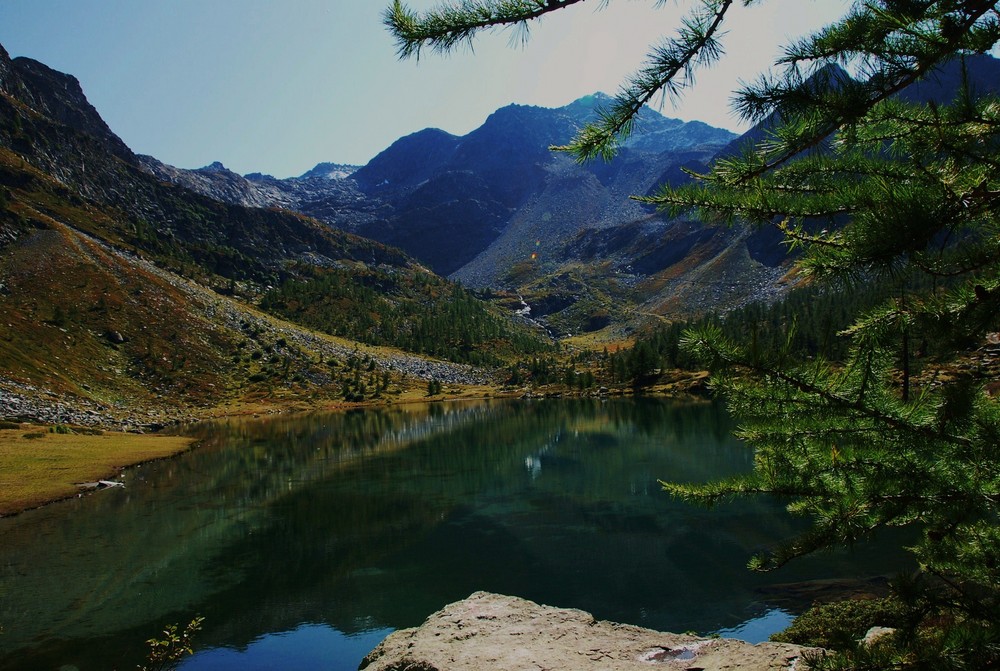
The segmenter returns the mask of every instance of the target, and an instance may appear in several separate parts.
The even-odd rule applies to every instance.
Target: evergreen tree
[[[689,184],[663,188],[642,200],[673,214],[695,211],[710,219],[778,227],[797,252],[801,272],[839,287],[903,280],[908,288],[873,308],[855,314],[848,330],[849,352],[842,365],[794,358],[787,347],[763,348],[754,340],[736,342],[712,324],[686,334],[683,345],[713,367],[715,388],[725,395],[742,426],[741,434],[757,451],[753,475],[707,486],[665,485],[672,493],[705,501],[734,494],[773,493],[791,498],[790,510],[812,516],[812,531],[757,559],[756,567],[775,567],[820,547],[853,542],[884,526],[915,525],[921,536],[912,548],[928,581],[915,611],[948,630],[942,636],[922,638],[924,647],[892,658],[893,668],[995,668],[1000,665],[1000,518],[1000,407],[983,389],[986,383],[974,352],[998,325],[1000,285],[1000,99],[979,95],[966,83],[954,100],[919,104],[897,94],[941,65],[992,51],[1000,40],[999,3],[977,0],[858,0],[839,20],[786,47],[774,71],[736,93],[735,108],[745,119],[766,124],[763,139],[736,156],[720,160]],[[629,133],[638,110],[660,92],[673,98],[693,83],[696,69],[721,57],[720,38],[734,0],[691,0],[695,8],[674,37],[653,49],[648,61],[603,112],[566,149],[582,160],[610,156]],[[522,23],[581,0],[465,0],[418,16],[397,0],[385,14],[403,56],[417,55],[423,47],[446,51],[487,27]],[[916,386],[909,367],[916,330],[950,372],[946,384]]]

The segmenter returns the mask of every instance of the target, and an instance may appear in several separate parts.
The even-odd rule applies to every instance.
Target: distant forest
[[[504,365],[509,358],[549,351],[554,348],[531,329],[517,324],[476,298],[467,289],[428,273],[406,273],[357,268],[351,269],[321,269],[302,267],[297,270],[309,279],[292,279],[265,294],[259,306],[266,311],[330,334],[374,345],[386,345],[455,362],[491,366]]]
[[[857,317],[890,299],[933,288],[918,286],[915,280],[858,282],[848,287],[830,286],[807,286],[794,290],[781,300],[773,303],[756,302],[723,314],[713,313],[697,319],[675,321],[638,338],[632,348],[611,354],[608,365],[613,383],[634,382],[641,383],[652,376],[656,370],[672,368],[695,371],[704,368],[704,362],[699,362],[680,346],[686,331],[711,324],[720,328],[727,339],[737,342],[750,343],[762,352],[781,352],[795,360],[820,358],[834,362],[844,362],[849,354],[850,340],[840,334],[851,326]],[[926,344],[914,333],[915,352],[917,356],[929,354]]]

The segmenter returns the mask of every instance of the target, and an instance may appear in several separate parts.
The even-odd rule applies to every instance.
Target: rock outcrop
[[[765,643],[754,645],[733,639],[707,638],[658,632],[638,627],[597,620],[586,612],[540,605],[520,598],[477,592],[466,599],[452,604],[432,615],[420,627],[394,632],[365,657],[359,668],[368,671],[482,671],[487,668],[508,671],[568,670],[577,671],[680,670],[691,671],[771,671],[807,668],[802,655],[812,649],[787,644]]]

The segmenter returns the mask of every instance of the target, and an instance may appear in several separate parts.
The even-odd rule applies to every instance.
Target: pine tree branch
[[[632,133],[634,121],[640,110],[662,91],[674,99],[694,82],[694,66],[711,64],[723,53],[716,37],[734,0],[702,0],[702,10],[694,12],[683,21],[677,37],[668,40],[650,53],[646,65],[619,91],[610,107],[598,110],[599,121],[585,127],[569,145],[550,147],[554,150],[570,152],[580,163],[600,157],[608,161],[614,156],[621,141]],[[682,73],[684,79],[676,81]]]
[[[516,24],[523,25],[546,14],[583,1],[579,0],[462,0],[441,6],[421,14],[412,11],[400,0],[394,0],[392,5],[384,11],[383,22],[396,39],[398,58],[419,57],[423,48],[428,47],[439,52],[448,52],[463,42],[470,43],[474,35],[484,29],[507,26]]]
[[[793,227],[787,218],[777,224],[777,227],[787,239],[791,240],[794,245],[796,243],[813,247],[826,247],[839,250],[845,249],[848,246],[843,242],[842,237],[837,234],[829,235],[825,235],[825,230],[820,234],[809,234],[804,232],[801,227]]]
[[[834,196],[842,194],[836,191],[806,189],[768,183],[764,189],[759,185],[753,190],[734,189],[730,190],[699,185],[686,185],[682,187],[665,186],[651,196],[630,196],[632,200],[654,206],[672,216],[696,210],[701,212],[707,219],[718,218],[733,222],[738,216],[758,222],[770,222],[777,217],[814,218],[832,218],[854,212],[857,206]]]
[[[936,493],[924,495],[911,493],[899,494],[870,494],[872,501],[883,502],[904,503],[908,505],[926,503],[940,504],[945,503],[977,503],[1000,504],[1000,492],[977,492],[966,492]]]
[[[850,411],[858,417],[874,421],[894,430],[904,432],[920,438],[963,446],[972,445],[970,439],[964,436],[946,433],[931,427],[915,425],[898,416],[882,411],[865,401],[865,392],[869,383],[870,373],[864,373],[859,395],[855,398],[847,397],[833,391],[827,386],[810,382],[783,368],[745,357],[742,351],[731,346],[720,347],[715,336],[692,334],[692,339],[698,341],[685,346],[694,351],[700,346],[710,353],[715,361],[723,363],[728,367],[737,367],[752,372],[755,376],[779,381],[800,392],[825,401],[832,407]],[[864,367],[866,371],[870,370],[872,361],[866,361]]]
[[[796,559],[839,543],[854,543],[857,539],[870,535],[883,526],[881,521],[850,527],[841,520],[837,519],[814,525],[812,529],[788,542],[782,544],[765,554],[759,554],[750,563],[751,570],[766,572],[778,569]]]
[[[829,94],[830,86],[816,87],[808,81],[783,87],[774,82],[763,81],[756,89],[745,89],[740,95],[738,109],[744,118],[760,120],[769,114],[785,121],[795,117],[795,108],[802,108],[802,100],[797,98],[803,95],[809,107],[814,110],[828,109],[830,115],[810,123],[807,131],[771,151],[755,166],[740,176],[738,183],[746,183],[784,164],[801,153],[817,147],[841,127],[858,122],[875,106],[893,96],[922,77],[944,60],[951,57],[969,41],[967,35],[984,16],[995,10],[995,3],[988,0],[970,0],[962,4],[965,14],[961,21],[956,20],[945,34],[943,30],[939,40],[928,41],[911,63],[889,63],[890,67],[886,67],[885,37],[871,52],[883,60],[883,68],[874,71],[863,85],[866,94],[863,101],[852,100],[849,105],[836,105],[836,99]],[[845,47],[830,50],[823,58],[830,59],[832,52],[845,59],[850,57]],[[810,96],[810,85],[820,93]],[[847,19],[837,27],[843,28]]]

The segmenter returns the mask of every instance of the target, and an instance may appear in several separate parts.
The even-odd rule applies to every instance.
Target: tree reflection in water
[[[769,611],[755,590],[771,582],[894,570],[900,559],[879,553],[829,555],[795,565],[775,576],[751,574],[744,565],[754,550],[800,529],[775,500],[746,500],[704,511],[671,500],[659,490],[657,479],[702,481],[749,470],[753,455],[730,437],[731,422],[719,405],[666,400],[580,400],[431,405],[256,420],[235,419],[192,427],[202,446],[181,457],[131,470],[125,488],[51,506],[0,522],[0,624],[0,669],[57,668],[68,663],[82,669],[129,668],[142,658],[143,642],[166,624],[205,615],[205,628],[197,642],[202,648],[233,649],[244,668],[273,647],[269,635],[320,640],[312,625],[324,627],[338,660],[357,665],[356,637],[419,624],[429,613],[476,590],[497,591],[559,606],[584,608],[598,617],[661,629],[711,631],[738,626]]]

